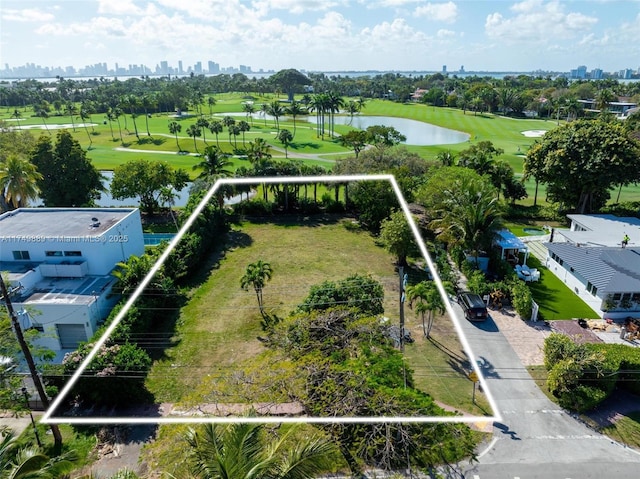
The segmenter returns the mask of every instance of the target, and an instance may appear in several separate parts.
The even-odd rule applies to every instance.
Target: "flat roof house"
[[[58,353],[56,359],[61,360],[65,352],[76,349],[79,343],[89,339],[108,315],[119,298],[111,292],[116,280],[111,273],[118,262],[125,261],[132,255],[144,254],[144,242],[139,210],[135,208],[21,208],[0,215],[0,270],[7,273],[12,292],[12,302],[23,329],[36,328],[44,334],[37,342]]]
[[[602,317],[616,319],[630,317],[640,317],[640,219],[633,217],[617,217],[613,215],[567,215],[571,222],[571,229],[559,229],[554,231],[554,242],[545,244],[548,250],[547,267]]]

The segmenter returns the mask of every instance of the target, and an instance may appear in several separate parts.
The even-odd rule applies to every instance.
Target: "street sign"
[[[470,380],[474,382],[475,383],[479,381],[479,379],[477,373],[474,371],[472,371],[468,376]]]

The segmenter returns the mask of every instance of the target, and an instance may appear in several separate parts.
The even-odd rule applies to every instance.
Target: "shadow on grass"
[[[163,144],[166,142],[166,138],[141,137],[137,142],[139,145],[152,144],[156,145],[158,146]]]
[[[256,217],[250,216],[246,216],[247,221],[257,224],[271,224],[288,228],[304,226],[307,227],[319,227],[319,226],[336,224],[349,217],[342,214],[331,214],[321,213],[319,214],[280,214],[272,216],[262,216]]]
[[[296,150],[304,148],[317,149],[315,150],[320,149],[321,145],[317,143],[313,142],[294,142],[289,145],[290,149],[296,149]]]

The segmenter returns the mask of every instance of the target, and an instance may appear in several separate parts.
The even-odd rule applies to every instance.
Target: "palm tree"
[[[16,108],[11,115],[11,118],[15,119],[19,130],[21,129],[20,122],[21,121],[19,121],[22,115],[20,111]]]
[[[286,110],[286,113],[292,117],[294,126],[293,134],[292,139],[295,138],[296,130],[296,117],[307,113],[307,110],[298,102],[294,100],[289,106]]]
[[[324,115],[327,110],[328,106],[328,96],[325,94],[317,94],[313,96],[309,108],[310,111],[316,111],[317,137],[324,137],[324,122],[325,124]]]
[[[228,116],[224,116],[222,121],[224,125],[228,128],[229,137],[229,141],[231,144],[231,137],[232,131],[231,127],[236,124],[235,123],[235,119],[233,117],[226,115]]]
[[[415,313],[421,317],[422,321],[423,331],[426,338],[430,338],[430,332],[432,328],[434,320],[434,313],[444,314],[445,308],[444,302],[436,285],[433,281],[423,281],[415,285],[411,285],[406,288],[406,295],[409,305],[413,309],[415,304]],[[448,292],[452,292],[453,289],[451,284],[447,282],[442,282]],[[428,318],[425,323],[425,316]]]
[[[109,124],[112,137],[112,140],[115,141],[115,139],[112,126],[112,121],[115,120],[114,112],[113,108],[109,107],[107,110],[106,115],[107,120]]]
[[[9,156],[4,162],[0,163],[0,191],[4,202],[14,208],[18,208],[26,205],[29,199],[35,199],[39,192],[37,184],[43,177],[32,163],[26,159],[15,156]]]
[[[432,222],[432,226],[441,231],[440,236],[460,245],[468,251],[474,254],[476,265],[480,251],[490,247],[491,243],[502,223],[502,210],[494,186],[483,178],[472,178],[463,174],[451,187],[445,188],[442,192],[442,197],[435,209],[437,219]]]
[[[233,166],[233,162],[229,160],[229,155],[225,153],[218,147],[214,145],[210,145],[205,148],[203,156],[205,158],[201,162],[193,166],[193,170],[199,169],[203,170],[197,178],[208,178],[225,177],[230,176],[232,172],[229,167]]]
[[[180,146],[178,142],[178,134],[182,129],[182,125],[176,122],[177,121],[171,121],[168,126],[170,133],[175,135],[176,142],[178,149],[179,153],[181,150]]]
[[[248,119],[250,119],[251,125],[253,125],[253,116],[252,116],[255,111],[255,107],[253,103],[248,101],[243,103],[243,110],[246,114]]]
[[[90,144],[88,148],[90,151],[92,148],[92,140],[91,135],[88,130],[87,122],[92,120],[90,115],[91,111],[91,106],[87,104],[83,103],[80,108],[79,115],[83,122],[83,126],[85,130],[89,140]]]
[[[213,106],[215,106],[216,102],[215,98],[213,96],[209,96],[207,100],[210,112],[210,117],[213,113],[212,112]]]
[[[616,95],[608,88],[604,88],[597,93],[596,100],[596,108],[600,110],[600,111],[604,113],[608,112],[610,104],[617,99]]]
[[[254,289],[262,317],[265,317],[262,292],[267,281],[271,279],[273,272],[270,263],[259,260],[246,266],[246,270],[240,281],[242,289],[247,290],[251,285]]]
[[[121,140],[121,144],[124,145],[123,137],[122,134],[122,130],[119,117],[122,116],[123,112],[122,111],[119,107],[117,107],[113,109],[112,114],[113,116],[116,120],[118,125],[119,135]]]
[[[44,101],[41,104],[36,107],[35,111],[35,115],[38,117],[42,118],[43,125],[44,125],[47,132],[51,135],[51,133],[45,120],[45,119],[49,117],[48,113],[50,109],[48,102]]]
[[[263,116],[264,121],[264,125],[265,127],[267,126],[266,119],[267,113],[268,115],[269,105],[266,103],[262,103],[261,106],[261,112]]]
[[[203,140],[206,145],[206,135],[205,130],[209,128],[209,122],[206,118],[202,117],[198,119],[196,123],[198,127],[202,129],[203,139]]]
[[[251,127],[249,123],[244,120],[240,120],[237,125],[237,126],[239,130],[242,134],[243,138],[242,143],[243,141],[243,146],[245,146],[245,133],[249,131],[250,131]]]
[[[288,158],[288,147],[293,139],[293,136],[291,132],[287,129],[283,129],[278,132],[277,138],[283,145],[285,149],[285,158]]]
[[[332,92],[327,95],[327,108],[330,117],[329,120],[330,134],[332,137],[335,133],[334,129],[335,113],[339,113],[340,109],[344,106],[344,99],[336,94]]]
[[[350,125],[352,124],[353,118],[355,114],[360,112],[361,107],[361,103],[357,101],[352,100],[348,100],[350,101],[346,104],[346,109],[350,116],[349,126]]]
[[[223,124],[221,121],[217,120],[211,120],[209,123],[209,127],[208,127],[211,132],[211,133],[215,134],[216,138],[216,143],[219,148],[219,140],[218,136],[223,130]]]
[[[275,99],[269,104],[268,113],[274,117],[274,123],[278,132],[279,130],[279,117],[284,116],[284,109],[281,104],[279,100]]]
[[[186,132],[189,136],[193,138],[194,144],[194,146],[196,153],[200,153],[199,152],[197,148],[196,137],[200,137],[202,133],[201,129],[200,128],[197,124],[192,124],[187,128]]]
[[[129,108],[130,113],[134,126],[135,137],[139,140],[139,135],[137,127],[136,118],[137,117],[136,110],[139,105],[138,99],[134,94],[128,95],[123,98],[122,102],[124,106]]]
[[[4,435],[0,444],[0,477],[11,479],[59,478],[72,471],[77,466],[73,463],[78,459],[75,451],[69,451],[59,456],[52,458],[48,458],[38,447],[21,447],[11,430],[3,430]]]
[[[65,107],[65,111],[69,116],[71,120],[72,128],[73,132],[76,132],[75,128],[74,117],[77,113],[77,109],[74,103],[72,102],[68,102]]]
[[[141,101],[145,114],[145,119],[147,134],[149,136],[151,136],[149,129],[149,125],[148,121],[149,115],[149,109],[153,107],[157,104],[157,99],[156,94],[150,93],[148,94],[144,94]]]
[[[331,458],[336,452],[335,446],[330,442],[318,437],[292,437],[298,427],[292,427],[279,438],[275,439],[266,434],[266,426],[262,424],[231,423],[226,425],[212,424],[203,424],[197,429],[190,429],[185,436],[189,449],[189,464],[192,475],[205,479],[255,479],[259,478],[282,479],[311,479],[331,467]]]

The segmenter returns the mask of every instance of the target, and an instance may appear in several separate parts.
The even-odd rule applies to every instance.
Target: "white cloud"
[[[458,7],[454,2],[450,1],[446,3],[428,3],[422,6],[418,6],[415,10],[414,15],[421,17],[425,17],[430,20],[451,23],[456,21],[458,14]]]
[[[441,29],[436,33],[437,37],[443,39],[450,38],[455,36],[455,31],[445,29]]]
[[[144,14],[144,10],[135,4],[133,0],[98,0],[98,8],[97,12],[100,14],[129,15],[140,15]]]
[[[20,10],[8,9],[3,9],[2,12],[1,17],[3,21],[22,22],[46,22],[54,20],[54,15],[37,9],[24,9]]]
[[[299,15],[306,12],[315,11],[325,11],[341,5],[341,1],[329,0],[261,0],[253,3],[254,7],[263,9],[267,11],[272,10],[283,10],[293,14]]]
[[[533,46],[542,43],[548,43],[560,39],[567,39],[582,35],[598,22],[597,18],[574,12],[564,13],[564,6],[557,1],[552,1],[545,3],[541,0],[527,0],[511,6],[511,11],[515,12],[515,16],[507,17],[498,12],[491,13],[487,16],[485,24],[485,31],[488,36],[508,42],[515,41],[523,41]]]

